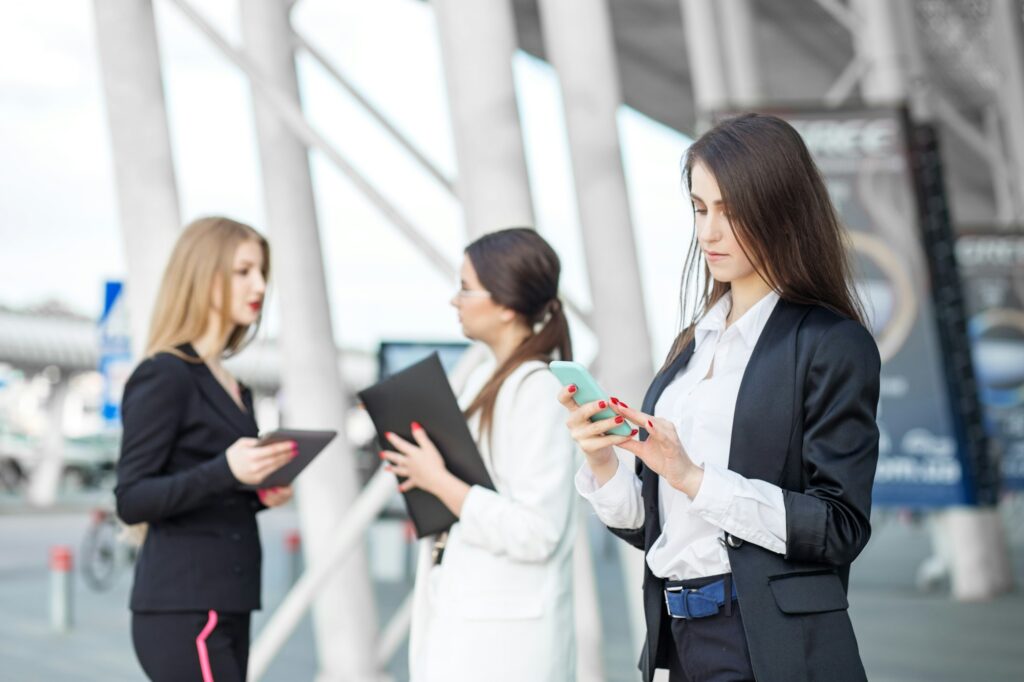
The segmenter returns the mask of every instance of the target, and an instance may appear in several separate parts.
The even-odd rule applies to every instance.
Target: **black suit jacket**
[[[241,437],[254,437],[258,434],[250,391],[243,389],[244,412],[235,403],[188,344],[179,349],[197,360],[193,363],[169,353],[160,353],[140,363],[125,386],[122,405],[123,435],[115,491],[118,515],[126,524],[149,523],[149,528],[137,560],[130,604],[132,611],[217,610],[227,612],[248,612],[260,608],[261,549],[255,515],[263,507],[255,493],[241,489],[228,466],[225,450]]]
[[[848,614],[846,593],[850,564],[869,541],[871,493],[878,456],[878,431],[875,420],[879,393],[880,359],[875,341],[861,325],[819,307],[778,301],[751,355],[737,398],[728,468],[746,477],[776,484],[783,489],[786,512],[787,538],[785,557],[729,535],[728,551],[754,672],[758,682],[859,682],[866,679]],[[651,681],[655,667],[668,667],[670,629],[663,596],[663,581],[655,577],[645,563],[644,606],[648,631],[640,663],[644,681]],[[658,505],[658,476],[637,461],[645,508],[645,525],[639,529],[611,529],[615,534],[647,552],[661,533]],[[693,343],[652,382],[644,401],[643,411],[651,414],[663,390],[687,364],[694,351]]]

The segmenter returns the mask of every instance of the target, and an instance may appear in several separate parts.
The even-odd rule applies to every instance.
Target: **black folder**
[[[427,358],[362,391],[359,395],[375,426],[382,449],[394,450],[383,435],[390,431],[411,442],[416,442],[411,434],[411,422],[418,422],[439,450],[449,471],[468,485],[478,485],[494,490],[493,484],[436,352]],[[403,494],[408,512],[419,538],[448,530],[458,520],[437,497],[417,488]]]

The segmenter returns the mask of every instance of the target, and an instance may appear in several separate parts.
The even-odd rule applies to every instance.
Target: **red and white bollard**
[[[293,587],[301,575],[302,569],[301,540],[300,531],[292,530],[286,533],[284,539],[285,550],[288,557],[289,585]]]
[[[72,573],[73,565],[72,551],[68,546],[58,545],[50,548],[50,563],[51,582],[50,597],[50,614],[51,626],[55,632],[69,632],[73,623],[72,603],[73,599],[73,577]]]

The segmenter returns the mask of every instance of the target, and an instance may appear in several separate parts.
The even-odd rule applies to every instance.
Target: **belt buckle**
[[[680,619],[688,619],[702,618],[715,615],[720,611],[720,605],[713,599],[701,592],[701,588],[685,588],[678,586],[679,587],[664,588],[666,608],[670,617]],[[710,604],[715,608],[709,613],[695,614],[691,612],[691,605],[688,598],[692,595],[696,595]],[[673,613],[669,601],[669,592],[677,592],[682,594],[681,605],[682,615],[677,615]]]
[[[675,587],[668,587],[664,588],[664,596],[667,612],[671,618],[682,619],[690,619],[687,599],[687,593],[697,591],[692,588],[685,588],[680,585]],[[676,615],[671,608],[669,601],[669,592],[682,593],[682,605],[683,615]]]

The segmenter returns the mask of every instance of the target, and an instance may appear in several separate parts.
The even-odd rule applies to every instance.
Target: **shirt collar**
[[[728,292],[720,298],[696,324],[694,336],[695,341],[699,346],[705,337],[712,333],[720,333],[725,329],[725,325],[728,313],[731,307],[731,292]]]
[[[756,343],[774,308],[779,299],[779,295],[774,291],[771,291],[756,303],[738,320],[733,324],[744,343],[748,348],[752,348]],[[710,333],[721,333],[725,331],[727,317],[732,305],[732,299],[731,292],[727,292],[698,322],[695,329],[695,340],[698,345]]]

